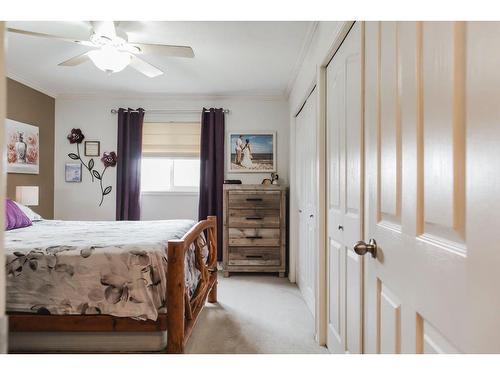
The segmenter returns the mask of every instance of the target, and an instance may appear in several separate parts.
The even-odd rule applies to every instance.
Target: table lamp
[[[27,206],[37,206],[39,203],[39,186],[16,186],[16,201],[21,204]]]

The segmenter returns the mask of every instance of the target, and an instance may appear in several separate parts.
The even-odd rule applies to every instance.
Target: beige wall
[[[55,99],[20,83],[11,79],[7,79],[7,118],[13,120],[34,125],[39,127],[40,141],[40,173],[36,175],[11,173],[7,174],[7,197],[15,199],[15,187],[21,185],[34,185],[39,186],[39,206],[32,208],[46,219],[52,219],[54,215],[54,141]]]

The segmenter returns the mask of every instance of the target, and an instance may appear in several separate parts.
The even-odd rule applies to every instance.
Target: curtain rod
[[[182,114],[199,113],[203,111],[198,109],[189,110],[185,110],[165,109],[159,109],[153,110],[155,109],[151,110],[145,110],[145,112],[152,113],[165,113]],[[113,114],[117,114],[119,110],[115,109],[111,109],[111,113]],[[230,109],[225,109],[224,108],[223,113],[227,114],[230,113]],[[131,112],[137,112],[136,110],[132,110]]]

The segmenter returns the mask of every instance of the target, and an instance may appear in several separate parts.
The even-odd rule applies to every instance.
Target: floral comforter
[[[195,223],[190,220],[93,222],[75,221],[42,220],[29,227],[6,232],[7,311],[28,312],[59,315],[74,314],[107,314],[117,316],[156,320],[159,313],[166,311],[166,276],[167,268],[166,249],[168,240],[181,238]],[[193,293],[199,281],[200,273],[195,267],[194,245],[186,253],[185,277],[188,290]],[[204,256],[208,256],[208,248],[204,245]]]

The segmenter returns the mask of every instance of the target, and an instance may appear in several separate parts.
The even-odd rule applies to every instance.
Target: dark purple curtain
[[[217,256],[218,260],[222,260],[222,231],[223,197],[224,165],[224,147],[225,127],[224,114],[223,109],[217,109],[211,108],[209,111],[204,108],[202,113],[201,130],[200,163],[200,183],[199,206],[199,220],[205,219],[210,215],[217,215],[217,244],[218,252]]]
[[[118,129],[117,152],[118,157],[117,170],[116,220],[140,220],[140,174],[142,147],[142,136],[144,113],[144,109],[140,108],[136,110],[119,108],[118,113]]]

